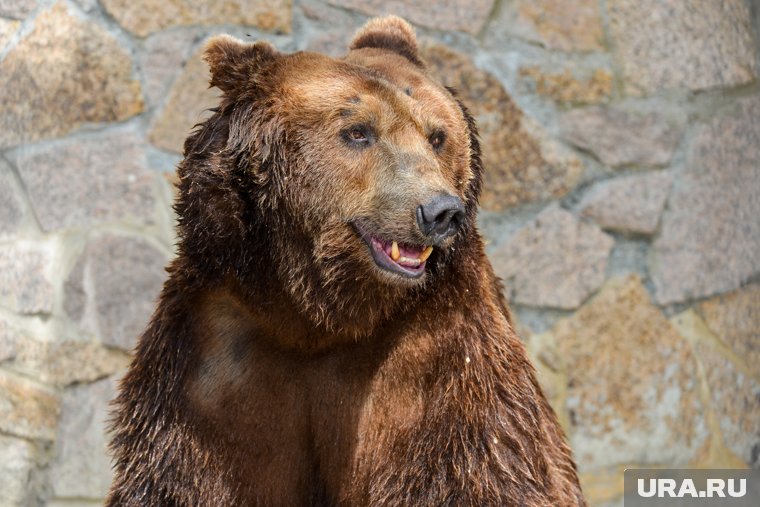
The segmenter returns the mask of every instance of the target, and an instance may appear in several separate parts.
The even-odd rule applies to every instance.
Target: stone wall
[[[225,0],[221,1],[89,0],[0,0],[0,505],[97,505],[106,493],[110,477],[103,430],[115,384],[152,309],[173,246],[172,175],[184,137],[215,100],[198,49],[208,35],[225,31],[249,40],[267,38],[284,51],[311,49],[339,55],[353,31],[372,15],[396,12],[416,24],[432,70],[460,91],[481,125],[487,173],[480,220],[497,273],[501,276],[546,391],[570,437],[592,506],[621,506],[622,470],[628,466],[760,467],[760,108],[759,65],[760,5],[750,0],[444,0],[434,8],[409,0]]]

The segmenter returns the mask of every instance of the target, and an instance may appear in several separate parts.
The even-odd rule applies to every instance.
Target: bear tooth
[[[418,259],[414,259],[406,257],[400,257],[400,258],[397,262],[402,265],[409,267],[415,267],[420,265],[421,261]]]
[[[431,254],[433,250],[433,246],[429,246],[420,254],[419,258],[420,262],[422,262],[426,261]]]
[[[398,261],[400,257],[400,252],[398,244],[396,241],[392,241],[391,253],[391,257],[394,261]]]

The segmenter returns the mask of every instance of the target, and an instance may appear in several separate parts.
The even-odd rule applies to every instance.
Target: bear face
[[[219,112],[187,146],[190,155],[211,143],[203,130],[214,132],[221,138],[220,156],[235,159],[237,191],[247,202],[235,206],[248,212],[236,222],[263,222],[270,255],[260,258],[278,278],[273,284],[287,289],[287,295],[313,323],[334,333],[355,337],[368,334],[410,298],[423,297],[454,259],[458,247],[472,230],[479,185],[479,159],[473,123],[452,92],[429,77],[418,57],[415,38],[408,25],[397,17],[370,22],[355,38],[348,56],[340,60],[313,53],[281,54],[266,43],[246,44],[224,35],[208,42],[204,56],[211,66],[212,82],[226,93]],[[240,238],[242,244],[263,238]],[[231,234],[216,234],[212,241]],[[232,205],[228,200],[222,205],[228,210]]]

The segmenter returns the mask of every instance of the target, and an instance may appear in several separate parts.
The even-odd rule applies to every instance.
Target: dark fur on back
[[[332,63],[309,53],[282,58],[270,46],[240,47],[224,38],[206,52],[215,82],[226,94],[217,111],[188,138],[179,171],[179,246],[154,316],[139,342],[132,365],[121,384],[112,426],[115,476],[107,505],[145,505],[486,506],[585,506],[569,448],[555,415],[542,393],[522,343],[515,335],[499,282],[492,271],[475,224],[482,169],[475,121],[451,91],[434,91],[456,109],[464,136],[460,149],[467,154],[467,179],[460,184],[467,218],[455,239],[430,257],[424,284],[386,284],[366,272],[368,264],[354,261],[367,254],[348,227],[331,214],[331,206],[304,194],[322,195],[319,188],[308,189],[332,171],[309,138],[309,110],[286,104],[274,93],[295,67],[300,75],[332,68],[342,80],[363,79],[371,93],[387,93],[390,85],[354,64]],[[411,29],[397,17],[373,22],[356,36],[354,52],[386,50],[408,59],[415,72],[423,72]]]

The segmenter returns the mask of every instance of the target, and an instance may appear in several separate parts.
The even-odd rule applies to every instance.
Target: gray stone
[[[681,181],[676,183],[669,201],[668,209],[663,216],[660,235],[654,243],[650,266],[658,303],[665,304],[711,295],[734,289],[760,271],[760,196],[760,179],[757,174],[760,163],[760,98],[741,99],[736,114],[716,119],[699,129],[692,144]]]
[[[538,43],[548,48],[563,51],[596,51],[603,50],[604,34],[597,0],[507,0],[503,3],[497,29],[505,30],[509,34]]]
[[[632,275],[624,278],[609,280],[598,294],[571,316],[559,321],[550,333],[557,346],[564,373],[567,377],[567,396],[565,405],[570,423],[569,434],[573,450],[581,468],[586,471],[602,469],[617,465],[666,463],[671,466],[684,465],[691,462],[707,442],[709,434],[703,418],[705,408],[702,403],[694,358],[688,344],[651,301],[638,276]]]
[[[0,363],[15,359],[18,353],[19,345],[24,338],[17,330],[2,318],[0,318]]]
[[[653,234],[656,230],[672,184],[673,177],[668,171],[627,176],[601,182],[595,185],[585,194],[578,207],[581,214],[594,220],[603,228],[627,233],[644,234]]]
[[[195,1],[125,0],[100,0],[103,7],[124,27],[141,37],[174,26],[231,24],[256,27],[264,30],[286,32],[290,32],[292,13],[292,0],[269,0],[265,2],[258,0],[225,0],[209,2]]]
[[[170,84],[177,76],[186,63],[190,52],[198,36],[191,31],[173,30],[169,32],[160,32],[150,37],[145,41],[144,48],[140,54],[140,60],[144,81],[144,92],[150,104],[155,106],[160,104],[166,96]]]
[[[210,115],[209,108],[216,107],[219,103],[220,91],[216,88],[209,88],[209,73],[208,66],[201,60],[201,50],[199,49],[189,58],[185,67],[173,84],[163,109],[154,118],[150,126],[149,137],[151,143],[162,149],[182,154],[184,142],[189,135],[194,125],[203,121]]]
[[[731,361],[703,343],[699,343],[696,349],[704,368],[710,390],[714,411],[717,417],[725,445],[751,468],[760,468],[760,383],[745,372],[738,368]]]
[[[746,3],[742,0],[694,0],[687,2],[664,2],[660,0],[610,0],[607,4],[610,27],[617,58],[621,65],[627,92],[634,94],[646,94],[666,89],[702,90],[717,87],[738,85],[750,82],[758,77],[758,56],[752,28],[752,20]]]
[[[71,318],[79,323],[86,330],[100,337],[101,343],[130,351],[146,325],[153,310],[165,276],[164,268],[168,256],[143,240],[126,236],[104,235],[95,238],[89,243],[65,283],[65,296],[80,293],[86,294],[86,304],[80,307],[70,305],[65,308]]]
[[[91,498],[104,498],[107,494],[112,476],[109,457],[107,453],[106,424],[108,417],[108,404],[115,394],[116,382],[114,378],[109,378],[87,385],[76,386],[65,390],[62,401],[62,411],[57,433],[55,455],[51,464],[50,481],[54,495],[58,497]]]
[[[574,215],[556,205],[551,205],[543,211],[530,223],[511,236],[507,242],[494,252],[492,259],[496,273],[503,278],[507,296],[515,303],[533,306],[543,306],[566,309],[576,308],[604,282],[607,262],[614,240],[594,225],[577,219]]]
[[[37,8],[37,0],[0,0],[0,16],[8,17],[21,20],[31,13],[35,9]]]
[[[649,166],[665,165],[669,163],[681,137],[681,128],[659,113],[632,113],[612,108],[602,107],[592,107],[584,109],[578,109],[567,112],[560,116],[559,124],[562,137],[571,143],[594,154],[601,162],[608,166],[634,165]]]
[[[27,441],[21,439],[0,435],[0,483],[0,503],[5,507],[26,507],[34,504],[34,492],[32,488],[33,481],[32,477],[36,464],[36,451],[34,445]]]
[[[433,7],[429,4],[412,0],[327,0],[331,4],[352,9],[368,15],[377,16],[392,14],[398,15],[413,23],[445,31],[462,31],[477,35],[484,25],[492,11],[494,0],[439,0]]]
[[[54,291],[49,274],[51,260],[49,251],[45,247],[26,245],[6,245],[0,247],[0,304],[4,304],[17,312],[28,314],[47,314],[52,312],[54,295]]]
[[[155,205],[154,188],[154,174],[148,170],[143,141],[132,133],[109,133],[83,139],[68,140],[49,147],[31,151],[21,150],[16,162],[19,173],[28,192],[35,212],[43,229],[49,231],[75,227],[86,227],[99,223],[119,221],[130,218],[141,224],[152,222]]]
[[[143,109],[139,82],[132,78],[132,60],[117,41],[100,27],[70,14],[65,3],[59,2],[39,15],[35,20],[33,29],[0,61],[0,148],[61,136],[88,122],[120,121],[140,113]]]
[[[21,223],[24,215],[23,208],[18,196],[18,190],[9,166],[1,157],[0,160],[0,239],[4,236],[9,236],[16,232],[17,228]]]
[[[55,436],[55,432],[60,406],[57,396],[52,392],[30,381],[0,370],[0,431],[8,434],[30,439],[53,440]]]

